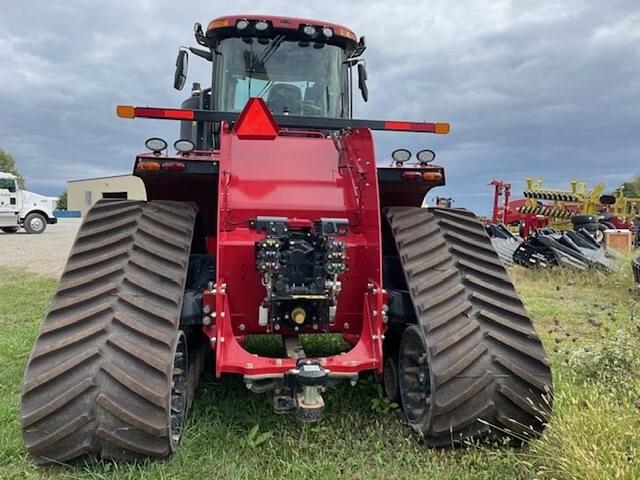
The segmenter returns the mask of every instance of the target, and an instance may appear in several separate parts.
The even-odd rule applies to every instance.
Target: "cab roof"
[[[341,25],[319,20],[292,17],[276,16],[252,15],[231,15],[214,19],[208,24],[207,31],[223,28],[234,27],[239,20],[246,20],[251,22],[262,21],[270,22],[275,29],[286,29],[297,30],[302,26],[310,25],[322,28],[327,27],[332,29],[335,35],[352,41],[357,43],[357,38],[354,32],[347,28]]]

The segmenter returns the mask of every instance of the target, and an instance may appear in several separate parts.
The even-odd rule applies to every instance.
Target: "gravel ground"
[[[59,278],[63,270],[65,262],[82,219],[60,219],[57,225],[48,225],[44,234],[34,235],[27,234],[23,229],[14,234],[7,234],[0,231],[0,266],[23,269],[30,272]]]

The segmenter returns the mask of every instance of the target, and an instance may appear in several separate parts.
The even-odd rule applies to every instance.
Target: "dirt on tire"
[[[430,446],[444,446],[461,443],[468,440],[508,438],[523,442],[541,435],[551,408],[552,379],[548,361],[542,345],[506,271],[494,250],[482,224],[469,212],[457,209],[393,207],[386,212],[415,311],[418,326],[424,337],[431,389],[428,412],[421,423],[412,425]]]
[[[171,383],[177,334],[197,208],[191,203],[163,201],[141,202],[136,201],[104,200],[97,203],[86,216],[71,251],[59,285],[30,356],[24,378],[21,403],[22,432],[27,449],[38,464],[59,463],[88,457],[131,460],[142,457],[165,457],[171,453],[170,425]]]

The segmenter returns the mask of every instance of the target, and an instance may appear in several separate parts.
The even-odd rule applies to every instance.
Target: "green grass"
[[[36,468],[23,449],[19,424],[19,394],[23,368],[56,281],[15,271],[0,270],[0,479],[62,478],[75,479],[256,478],[373,479],[377,478],[498,479],[640,479],[640,337],[639,303],[630,289],[633,283],[627,270],[612,274],[588,274],[565,271],[527,271],[515,268],[511,273],[551,356],[555,381],[554,414],[543,438],[522,449],[481,446],[458,449],[433,450],[420,445],[393,411],[384,413],[371,407],[378,390],[369,377],[354,387],[342,384],[326,394],[327,406],[325,421],[315,426],[299,424],[293,416],[277,416],[272,413],[269,396],[250,394],[239,379],[214,380],[206,377],[201,386],[178,453],[168,461],[136,464],[99,463],[71,468]]]

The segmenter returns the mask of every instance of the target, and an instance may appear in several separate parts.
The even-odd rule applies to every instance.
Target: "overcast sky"
[[[573,177],[592,183],[605,180],[612,188],[640,171],[640,2],[636,0],[543,0],[387,1],[215,0],[111,0],[107,2],[26,0],[3,1],[0,13],[0,147],[12,153],[31,190],[50,195],[60,194],[67,180],[130,172],[134,154],[143,150],[144,139],[157,134],[173,142],[178,136],[178,125],[172,122],[116,119],[114,112],[116,103],[176,107],[185,95],[170,88],[178,45],[194,45],[192,26],[226,14],[255,13],[310,17],[344,24],[367,38],[370,103],[356,102],[358,118],[440,121],[451,121],[452,131],[448,137],[413,134],[376,133],[378,163],[387,163],[392,149],[405,146],[414,151],[427,146],[437,151],[439,162],[447,167],[449,186],[436,194],[454,196],[457,204],[486,214],[490,207],[491,188],[486,185],[494,178],[510,180],[519,191],[526,176],[543,177],[550,186],[565,187]],[[192,58],[189,82],[207,80],[207,62]]]

